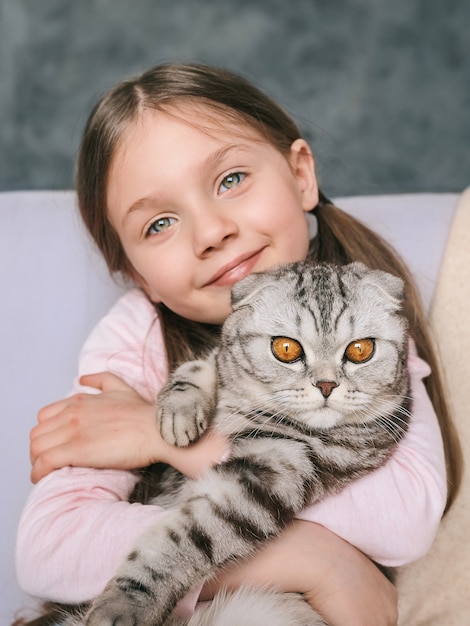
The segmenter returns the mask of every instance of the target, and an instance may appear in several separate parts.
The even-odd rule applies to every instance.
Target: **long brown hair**
[[[157,66],[136,77],[122,82],[104,96],[93,109],[85,129],[78,156],[76,182],[80,210],[84,223],[105,258],[111,273],[119,272],[129,276],[132,270],[119,239],[108,219],[106,196],[109,173],[123,132],[138,119],[144,110],[176,110],[180,104],[190,101],[205,105],[255,130],[287,157],[292,143],[301,136],[300,130],[288,114],[274,101],[242,77],[230,71],[201,64],[168,64]],[[406,311],[419,355],[429,363],[433,371],[425,383],[438,417],[444,443],[447,466],[448,492],[447,508],[453,502],[459,486],[462,472],[462,460],[459,443],[446,401],[438,365],[418,292],[406,267],[392,248],[382,239],[364,225],[335,206],[320,192],[318,207],[311,207],[318,222],[317,234],[310,247],[310,256],[319,261],[327,261],[344,264],[353,261],[362,261],[371,267],[388,271],[404,278],[406,285]],[[165,338],[168,362],[170,369],[180,362],[198,356],[217,341],[217,332],[215,328],[184,319],[163,306],[156,305]]]

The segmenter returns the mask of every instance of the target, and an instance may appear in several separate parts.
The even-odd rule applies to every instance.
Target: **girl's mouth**
[[[243,255],[224,266],[213,275],[213,277],[203,286],[231,286],[241,280],[252,272],[260,257],[264,249],[263,248],[255,252]]]

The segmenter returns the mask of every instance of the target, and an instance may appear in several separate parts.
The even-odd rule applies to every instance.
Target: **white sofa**
[[[74,192],[54,191],[0,193],[0,265],[2,294],[1,319],[1,387],[2,409],[1,499],[2,521],[0,564],[0,625],[9,624],[15,611],[29,603],[17,586],[14,567],[15,530],[24,501],[31,487],[29,481],[29,431],[34,426],[38,408],[67,394],[76,370],[76,361],[81,344],[94,324],[123,290],[110,279],[102,262],[85,235],[76,212]],[[426,307],[430,308],[459,194],[448,193],[358,197],[338,200],[338,204],[364,221],[393,244],[409,264],[421,289]],[[439,626],[450,626],[453,622],[443,620]]]

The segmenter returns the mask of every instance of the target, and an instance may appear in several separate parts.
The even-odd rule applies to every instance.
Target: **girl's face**
[[[318,194],[311,153],[304,140],[295,140],[288,160],[253,129],[227,120],[220,114],[201,108],[191,111],[188,106],[185,117],[147,110],[125,135],[111,169],[107,192],[109,218],[135,271],[134,277],[145,290],[152,301],[161,302],[179,315],[192,320],[209,323],[222,323],[230,311],[230,293],[232,285],[250,273],[265,270],[279,264],[302,260],[306,257],[309,241],[306,213],[317,204]]]

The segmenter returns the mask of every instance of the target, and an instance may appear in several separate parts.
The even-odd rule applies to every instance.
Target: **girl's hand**
[[[226,442],[210,431],[195,444],[184,449],[171,446],[162,439],[157,426],[154,405],[148,403],[134,390],[114,374],[106,373],[83,376],[80,380],[81,384],[101,390],[101,394],[78,394],[44,407],[38,414],[38,425],[31,431],[30,452],[32,467],[31,478],[34,483],[55,469],[67,466],[75,466],[114,469],[136,469],[161,461],[172,465],[187,475],[195,476],[219,459],[226,449]]]
[[[51,471],[68,465],[101,468],[115,468],[128,469],[140,467],[151,463],[158,452],[158,435],[154,408],[147,403],[130,387],[117,377],[109,373],[104,373],[82,377],[79,383],[101,390],[99,394],[80,393],[44,407],[38,414],[38,424],[30,433],[30,454],[32,465],[31,479],[36,482]]]
[[[364,554],[322,526],[307,521],[295,520],[284,533],[251,559],[228,567],[205,585],[200,600],[211,599],[220,587],[235,589],[243,585],[258,587],[272,587],[280,591],[303,593],[308,602],[324,617],[330,626],[395,626],[398,618],[396,589]]]

